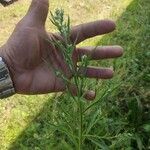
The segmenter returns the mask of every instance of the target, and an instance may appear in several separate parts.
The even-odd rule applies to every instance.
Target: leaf
[[[141,139],[139,135],[137,134],[135,134],[136,139],[139,150],[143,150],[144,147]]]
[[[93,127],[97,122],[99,119],[100,118],[97,118],[99,114],[100,110],[99,109],[94,113],[93,114],[93,115],[88,127],[87,127],[86,131],[86,135],[89,134],[89,133]]]
[[[93,138],[88,138],[90,141],[94,143],[97,147],[102,149],[103,150],[110,150],[108,146],[107,146],[103,140],[97,140]]]
[[[143,128],[146,132],[150,133],[150,122],[149,124],[145,124],[144,123]]]

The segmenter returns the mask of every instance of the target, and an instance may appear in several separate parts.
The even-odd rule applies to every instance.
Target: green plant
[[[66,132],[68,136],[74,137],[75,135],[78,138],[76,139],[75,137],[75,142],[76,140],[78,141],[74,143],[79,150],[82,149],[82,144],[84,140],[83,129],[84,109],[84,104],[83,100],[84,94],[83,90],[85,87],[86,86],[85,79],[84,75],[82,75],[80,74],[78,69],[72,59],[74,50],[75,50],[75,43],[72,43],[70,40],[70,35],[71,29],[70,24],[70,20],[69,15],[66,23],[64,20],[65,20],[64,15],[64,11],[61,9],[57,9],[54,14],[52,13],[51,12],[51,17],[52,17],[51,21],[57,28],[63,40],[54,40],[50,42],[58,49],[61,49],[65,62],[68,66],[70,71],[73,76],[71,80],[68,80],[68,79],[64,73],[60,70],[54,70],[56,75],[61,78],[62,78],[65,83],[67,90],[70,96],[68,99],[68,100],[72,99],[74,100],[74,104],[69,108],[75,107],[75,113],[77,117],[77,124],[77,129],[78,133],[77,136],[74,134],[76,133],[69,134],[71,133]],[[82,56],[80,63],[80,66],[83,70],[83,67],[86,71],[86,68],[89,63],[89,59],[86,55]],[[70,89],[70,85],[71,85],[74,84],[76,88],[76,95],[75,97]],[[68,122],[68,118],[66,119],[66,122]],[[72,131],[72,127],[70,125],[70,127]]]

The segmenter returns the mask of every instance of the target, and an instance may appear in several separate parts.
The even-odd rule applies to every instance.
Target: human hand
[[[15,88],[16,92],[22,94],[42,94],[52,92],[65,91],[65,85],[62,79],[58,78],[55,74],[53,68],[60,69],[67,75],[69,79],[72,77],[64,60],[61,54],[61,50],[57,49],[46,40],[47,39],[59,38],[59,34],[47,33],[45,29],[45,22],[47,17],[49,5],[49,0],[32,0],[29,10],[23,19],[17,24],[15,29],[5,45],[1,47],[0,55],[4,58],[9,68]],[[73,27],[71,32],[71,36],[70,38],[72,42],[76,41],[76,45],[77,44],[89,38],[99,35],[111,32],[116,28],[114,22],[107,20],[101,20]],[[119,46],[108,46],[104,47],[98,47],[93,51],[94,47],[84,47],[76,48],[74,54],[80,56],[86,54],[90,54],[92,59],[96,60],[108,58],[115,58],[121,56],[123,52],[122,48]],[[113,75],[112,69],[104,68],[88,67],[86,71],[86,76],[90,78],[110,79]],[[50,67],[46,64],[44,60],[51,63]]]

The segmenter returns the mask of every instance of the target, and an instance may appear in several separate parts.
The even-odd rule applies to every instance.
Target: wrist
[[[9,70],[11,70],[10,67],[9,63],[10,64],[11,64],[9,60],[8,61],[7,49],[6,45],[2,45],[4,46],[0,47],[0,57],[2,57],[6,64]],[[10,72],[12,75],[11,71]]]
[[[13,84],[13,82],[10,76],[10,72],[6,64],[4,59],[1,57],[0,58],[0,99],[6,98],[13,95],[14,93],[15,95],[15,90]],[[3,50],[1,50],[1,55],[3,55]]]
[[[6,45],[2,45],[4,46],[0,47],[0,56],[3,60],[6,65],[7,69],[8,67],[9,74],[13,84],[13,86],[15,86],[14,81],[14,70],[12,66],[12,64],[9,58],[9,55],[7,53],[8,50]]]

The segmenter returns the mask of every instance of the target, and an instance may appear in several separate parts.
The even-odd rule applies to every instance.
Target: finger
[[[109,79],[113,77],[113,73],[114,73],[112,69],[108,68],[103,68],[89,67],[85,68],[87,69],[83,68],[79,68],[78,72],[80,73],[78,74],[85,76],[89,78],[104,79]]]
[[[85,99],[90,101],[95,99],[96,95],[97,94],[93,91],[89,90],[85,91],[82,91],[82,95]],[[74,85],[69,85],[69,90],[73,96],[78,96],[79,92],[78,94],[78,90],[76,86]]]
[[[27,18],[30,20],[27,20],[33,23],[36,25],[45,25],[45,23],[48,13],[49,4],[49,0],[32,0],[32,2],[27,14]]]
[[[98,35],[100,35],[111,32],[115,29],[115,23],[113,21],[107,20],[100,20],[102,21],[97,21],[83,24],[73,27],[72,31],[71,32],[71,40],[72,42],[76,42],[76,44],[77,44],[89,38],[94,37]]]
[[[110,58],[114,58],[122,56],[123,52],[123,48],[119,46],[106,46],[100,47],[100,46],[95,48],[93,47],[85,47],[77,48],[76,50],[76,54],[78,58],[78,61],[80,61],[82,57],[82,56],[86,55],[87,56],[91,59],[94,60],[105,59]]]

